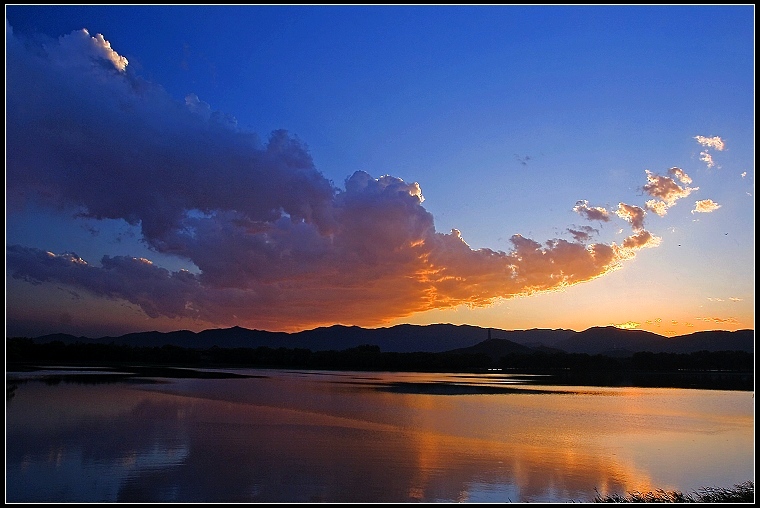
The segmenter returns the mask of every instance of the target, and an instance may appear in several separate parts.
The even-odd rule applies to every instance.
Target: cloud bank
[[[86,261],[73,252],[55,253],[18,244],[6,247],[7,273],[30,283],[57,282],[102,298],[132,302],[150,317],[189,318],[211,324],[290,330],[337,323],[371,326],[422,311],[466,305],[482,307],[500,299],[556,290],[594,279],[618,268],[639,249],[656,246],[659,240],[643,228],[644,209],[621,203],[616,215],[631,223],[634,232],[620,244],[587,243],[595,230],[586,226],[569,230],[575,242],[555,238],[541,243],[515,233],[509,252],[469,248],[459,231],[436,232],[433,217],[424,207],[420,186],[389,175],[376,178],[363,171],[353,172],[339,189],[316,169],[304,144],[285,131],[274,131],[265,141],[238,128],[234,117],[214,110],[193,94],[178,102],[159,87],[140,78],[102,36],[80,30],[38,47],[22,41],[6,30],[7,197],[13,210],[29,206],[76,207],[80,216],[95,219],[120,219],[140,228],[142,238],[153,251],[191,261],[199,271],[170,271],[143,258],[118,256]],[[648,172],[647,192],[669,205],[694,190]],[[589,220],[611,221],[608,211],[578,200],[574,210]],[[685,173],[670,172],[684,184]]]

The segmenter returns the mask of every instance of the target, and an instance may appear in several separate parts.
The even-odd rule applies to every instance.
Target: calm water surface
[[[98,384],[79,377],[77,382],[45,380],[45,372],[7,375],[6,422],[6,502],[552,502],[591,501],[595,495],[662,489],[689,492],[705,486],[729,487],[754,478],[754,392],[673,389],[574,387],[527,384],[508,374],[492,375],[236,370],[261,377],[238,379],[130,379]]]

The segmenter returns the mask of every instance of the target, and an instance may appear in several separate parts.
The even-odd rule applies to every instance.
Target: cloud
[[[700,160],[706,163],[708,168],[711,168],[715,166],[712,156],[709,152],[705,151],[701,151],[703,152],[700,152]]]
[[[446,234],[435,231],[433,215],[424,208],[420,185],[389,175],[377,177],[357,170],[338,188],[317,170],[304,143],[284,130],[274,131],[265,141],[240,129],[234,117],[217,111],[193,94],[178,102],[158,86],[139,78],[104,38],[79,31],[32,50],[8,31],[6,57],[6,199],[20,205],[77,211],[78,216],[92,220],[117,219],[139,228],[143,241],[155,252],[192,262],[198,271],[170,271],[140,257],[104,256],[99,260],[85,260],[73,253],[54,253],[28,246],[10,244],[6,249],[7,274],[32,283],[61,283],[104,299],[131,301],[150,317],[189,318],[213,324],[288,330],[338,323],[372,326],[421,311],[460,306],[485,306],[501,299],[560,289],[592,280],[619,268],[641,248],[655,246],[660,240],[643,230],[643,209],[620,204],[637,232],[619,244],[587,244],[592,228],[571,229],[575,242],[555,238],[541,243],[515,233],[508,252],[471,248],[456,229]],[[579,201],[575,210],[590,220],[609,221],[608,212]]]
[[[45,49],[55,64],[68,67],[78,68],[86,66],[90,67],[99,65],[108,64],[120,72],[125,72],[129,61],[112,49],[110,43],[100,34],[91,37],[87,29],[82,29],[61,37],[56,44],[45,45]]]
[[[567,231],[572,235],[576,242],[584,243],[590,240],[593,234],[598,234],[599,231],[591,226],[584,225],[575,229],[571,228],[567,228]]]
[[[588,200],[579,200],[573,208],[573,210],[589,220],[596,220],[606,222],[610,221],[609,212],[605,208],[599,207],[588,207]]]
[[[719,136],[709,137],[701,136],[699,135],[694,137],[700,145],[711,148],[721,151],[725,149],[725,144],[723,140]]]
[[[676,167],[673,167],[668,170],[669,173],[673,175],[677,178],[684,184],[688,184],[692,183],[692,179],[680,168]]]
[[[716,297],[708,297],[707,299],[712,302],[721,302],[725,301],[724,299]],[[740,298],[734,297],[730,297],[729,296],[728,301],[733,302],[739,302],[743,300]]]
[[[664,216],[667,214],[668,206],[666,202],[655,200],[647,200],[645,204],[646,208],[659,216]]]
[[[645,170],[648,183],[644,185],[643,190],[649,195],[660,200],[648,200],[645,207],[660,216],[664,216],[669,208],[675,205],[676,201],[687,196],[692,192],[700,188],[682,187],[671,177],[657,175],[648,170]],[[690,183],[691,179],[684,171],[677,167],[669,168],[669,173],[675,176],[683,183]]]
[[[696,201],[695,205],[695,209],[691,211],[692,214],[697,213],[709,213],[714,211],[720,208],[722,206],[709,199],[701,200]]]
[[[725,142],[718,136],[711,137],[695,136],[694,139],[696,139],[698,143],[704,147],[711,148],[721,151],[725,149]],[[715,165],[712,155],[708,150],[700,151],[700,160],[706,163],[708,168],[714,167]]]
[[[649,232],[645,230],[641,230],[624,239],[622,246],[627,249],[632,250],[636,250],[644,248],[650,248],[658,246],[661,242],[661,238],[654,236]]]
[[[641,208],[634,205],[629,205],[621,202],[618,206],[618,209],[615,213],[621,218],[631,223],[632,227],[635,231],[643,229],[643,223],[646,212]]]
[[[734,317],[725,318],[715,317],[696,317],[695,319],[708,322],[712,322],[722,324],[737,324],[740,322]]]

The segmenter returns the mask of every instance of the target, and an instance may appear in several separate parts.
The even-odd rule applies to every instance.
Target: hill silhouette
[[[624,330],[611,326],[607,327],[593,327],[573,335],[557,343],[555,347],[570,353],[605,354],[611,356],[617,356],[646,351],[656,353],[690,353],[700,351],[739,351],[754,352],[754,330],[724,331],[707,331],[667,338],[651,332],[640,330]]]
[[[64,334],[52,334],[34,338],[35,343],[62,342],[66,344],[78,343],[112,344],[145,347],[175,346],[185,348],[205,349],[213,347],[226,348],[302,348],[314,351],[344,350],[365,345],[374,345],[386,352],[442,352],[481,353],[497,359],[505,354],[533,351],[601,354],[612,356],[629,356],[635,352],[672,353],[690,353],[700,351],[735,351],[754,352],[754,330],[722,331],[703,331],[669,338],[644,330],[625,330],[614,327],[593,327],[580,332],[563,329],[502,330],[466,325],[439,324],[425,325],[404,325],[375,329],[338,325],[293,333],[253,330],[240,327],[210,329],[199,332],[184,330],[169,332],[156,331],[132,333],[116,337],[87,338]]]
[[[497,360],[510,353],[522,353],[527,354],[535,352],[536,348],[531,347],[524,345],[505,339],[491,338],[472,346],[449,351],[450,353],[459,354],[483,354],[487,356],[492,360]]]

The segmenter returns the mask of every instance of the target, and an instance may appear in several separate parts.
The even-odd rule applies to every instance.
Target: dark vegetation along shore
[[[704,487],[690,494],[685,494],[680,491],[666,491],[662,489],[648,492],[630,492],[625,495],[616,494],[604,496],[598,494],[592,501],[598,503],[642,503],[646,502],[653,503],[755,503],[754,484],[751,480],[743,483],[735,485],[731,488],[713,487]]]
[[[159,347],[74,342],[67,344],[60,341],[40,343],[28,338],[8,338],[6,342],[6,370],[11,371],[27,370],[46,365],[67,366],[129,366],[133,371],[137,365],[144,371],[149,368],[167,367],[204,368],[275,368],[329,370],[502,373],[540,374],[536,381],[544,384],[567,385],[665,387],[741,390],[754,390],[754,354],[742,351],[700,351],[692,353],[663,353],[639,352],[623,357],[595,354],[537,350],[508,352],[500,356],[481,351],[458,350],[447,352],[384,352],[376,345],[364,345],[342,350],[314,351],[303,348],[241,347],[229,348],[213,347],[202,349],[166,345]],[[188,370],[164,369],[165,377],[210,375]]]

